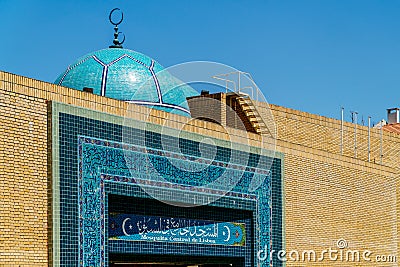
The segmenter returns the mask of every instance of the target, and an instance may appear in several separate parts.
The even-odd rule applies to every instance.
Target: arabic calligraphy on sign
[[[139,241],[164,242],[192,243],[212,245],[239,246],[245,246],[245,242],[246,236],[244,223],[228,222],[216,222],[212,221],[177,218],[154,216],[148,216],[128,214],[110,214],[109,219],[109,239],[114,240]]]

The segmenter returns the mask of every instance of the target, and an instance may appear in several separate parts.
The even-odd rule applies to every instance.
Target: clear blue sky
[[[220,1],[175,1],[169,0],[136,1],[41,1],[0,0],[0,70],[51,82],[75,59],[89,52],[107,47],[111,44],[113,30],[108,20],[109,11],[116,6],[124,11],[125,19],[120,28],[126,35],[125,47],[148,55],[166,67],[179,63],[196,60],[207,60],[220,62],[251,73],[266,97],[268,102],[325,116],[339,118],[341,105],[345,107],[345,116],[349,121],[351,109],[357,111],[366,118],[370,115],[375,123],[386,116],[386,108],[400,106],[400,1],[338,0]]]

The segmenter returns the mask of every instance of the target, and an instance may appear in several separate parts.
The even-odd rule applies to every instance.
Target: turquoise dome
[[[170,75],[161,65],[154,60],[140,53],[127,49],[109,48],[90,53],[80,58],[72,64],[56,79],[55,84],[61,85],[67,87],[81,90],[85,87],[93,88],[93,93],[99,95],[143,105],[173,113],[190,117],[190,113],[186,98],[187,97],[198,95],[198,92],[188,85],[181,84],[179,80]]]

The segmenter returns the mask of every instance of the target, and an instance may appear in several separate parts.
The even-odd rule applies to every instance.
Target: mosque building
[[[176,77],[150,57],[122,47],[119,38],[118,23],[114,23],[115,27],[114,42],[109,48],[89,53],[68,66],[52,84],[0,71],[0,133],[1,202],[0,209],[0,266],[77,266],[81,267],[134,266],[200,266],[204,267],[297,266],[396,266],[399,249],[399,182],[400,122],[399,109],[388,110],[389,124],[378,128],[367,127],[266,103],[241,91],[240,85],[233,91],[212,92],[205,90],[200,92]]]

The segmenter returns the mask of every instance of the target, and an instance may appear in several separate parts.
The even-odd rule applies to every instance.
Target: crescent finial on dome
[[[122,41],[122,42],[118,40],[118,37],[121,32],[118,31],[118,25],[122,23],[124,16],[123,18],[123,13],[119,8],[115,8],[110,12],[109,17],[110,23],[114,25],[114,36],[113,45],[109,46],[109,48],[123,48],[122,45],[124,43],[125,39],[125,34]],[[112,13],[118,10],[121,11],[121,18],[118,22],[114,22],[112,19]]]
[[[190,117],[190,112],[187,97],[198,95],[197,91],[189,85],[183,84],[153,59],[141,53],[127,49],[123,49],[122,45],[125,39],[124,34],[122,42],[118,40],[119,31],[118,26],[123,20],[123,12],[118,8],[114,8],[109,15],[110,22],[115,26],[115,30],[113,44],[108,48],[92,52],[85,55],[78,59],[73,63],[55,80],[55,84],[79,90],[83,90],[83,88],[92,88],[93,95],[94,94],[149,107],[171,113],[183,116]],[[121,17],[112,19],[115,11],[121,11]]]

